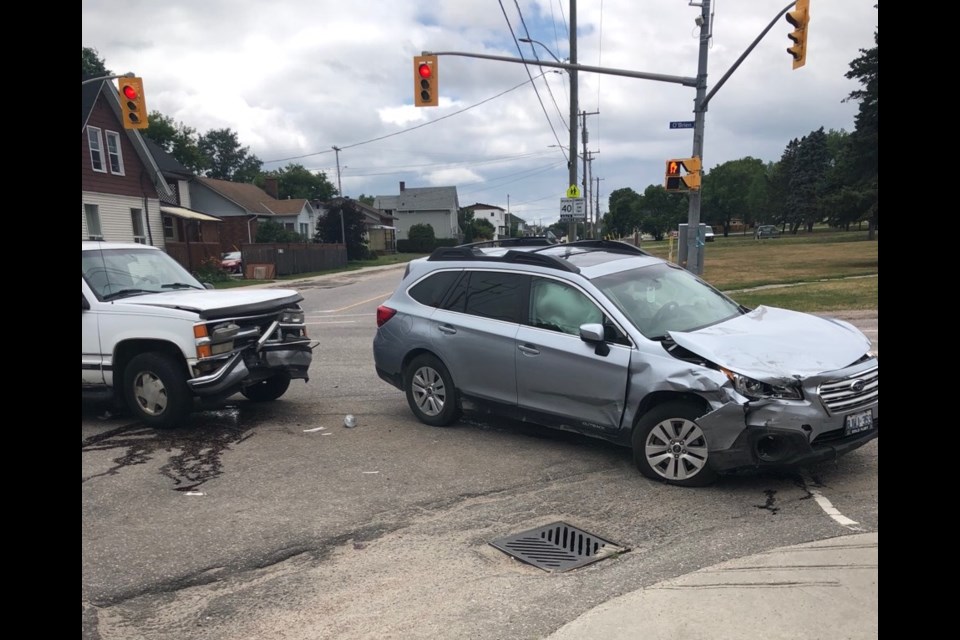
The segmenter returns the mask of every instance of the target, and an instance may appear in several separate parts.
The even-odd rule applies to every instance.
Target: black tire
[[[710,467],[707,442],[702,430],[696,421],[703,413],[697,405],[690,402],[675,401],[656,406],[638,420],[633,432],[632,443],[634,462],[641,473],[650,478],[674,485],[692,487],[705,486],[713,483],[719,475]]]
[[[424,354],[412,359],[404,373],[404,388],[410,409],[421,422],[433,426],[447,426],[457,421],[461,413],[456,390],[448,370],[440,360],[430,354]]]
[[[187,376],[183,365],[170,356],[162,353],[148,352],[136,356],[130,360],[123,372],[123,395],[129,410],[143,422],[149,426],[160,429],[171,429],[179,427],[192,409],[193,397],[186,383]]]
[[[287,390],[290,384],[290,378],[286,375],[279,375],[258,382],[241,390],[241,394],[249,400],[255,402],[266,402],[275,400],[282,396]]]

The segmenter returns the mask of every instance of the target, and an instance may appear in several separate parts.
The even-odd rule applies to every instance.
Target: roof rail
[[[516,237],[510,237],[493,240],[480,241],[472,243],[457,245],[459,247],[471,247],[484,248],[497,247],[520,246],[545,246],[559,243],[545,236],[518,236]]]
[[[608,251],[620,253],[628,253],[642,255],[652,255],[647,252],[634,245],[621,241],[598,239],[590,239],[571,242],[563,245],[569,247],[579,247],[603,249]]]
[[[428,260],[434,261],[443,260],[467,260],[482,257],[482,254],[476,251],[472,247],[464,245],[465,246],[443,247],[438,247],[429,255]]]
[[[520,264],[527,264],[547,267],[574,273],[580,273],[580,269],[567,261],[557,257],[533,252],[508,250],[502,257],[504,261]]]

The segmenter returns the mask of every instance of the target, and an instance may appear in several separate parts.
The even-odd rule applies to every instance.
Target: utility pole
[[[340,198],[340,217],[341,227],[342,243],[346,249],[344,217],[343,214],[343,198],[341,182],[341,174],[339,158],[339,153],[341,149],[336,146],[331,147],[335,151],[336,159],[338,187],[338,195]]]
[[[599,218],[600,212],[599,201],[600,203],[599,192],[599,185],[601,178],[598,177],[594,179],[596,183],[595,196],[595,205],[594,214],[593,231],[594,237],[596,237]]]
[[[589,136],[586,124],[586,115],[597,115],[599,112],[589,112],[581,111],[580,115],[582,119],[581,128],[581,137],[583,148],[583,152],[582,156],[583,160],[582,195],[586,200],[584,205],[588,205],[590,201],[588,196],[590,183],[588,176],[587,164],[590,152],[587,149],[587,145]],[[584,233],[587,234],[589,219],[585,217],[584,222]]]
[[[595,213],[593,210],[593,201],[592,197],[593,189],[592,166],[592,161],[599,151],[591,151],[584,149],[585,163],[584,180],[585,188],[583,194],[586,200],[587,212],[586,226],[589,231],[585,230],[591,239],[595,239],[595,234],[593,231],[593,223],[595,220]]]

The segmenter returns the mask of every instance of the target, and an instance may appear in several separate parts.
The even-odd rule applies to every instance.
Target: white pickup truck
[[[307,336],[300,293],[287,289],[247,289],[211,290],[203,285],[169,255],[158,248],[141,244],[82,241],[82,399],[118,400],[145,423],[157,428],[176,428],[197,405],[213,405],[238,392],[252,401],[273,401],[284,394],[293,378],[307,380],[315,344]]]

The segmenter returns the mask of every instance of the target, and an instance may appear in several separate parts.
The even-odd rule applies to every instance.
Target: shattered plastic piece
[[[303,432],[306,433],[311,433],[323,430],[326,428],[322,426],[318,426],[320,427],[316,427],[308,429],[304,429]]]
[[[203,496],[206,494],[205,493],[197,491],[189,491],[184,493],[184,495],[189,496]]]
[[[344,426],[348,428],[352,428],[356,426],[357,422],[355,416],[351,414],[347,414],[344,419]]]
[[[364,471],[361,473],[368,474],[377,474],[380,472],[378,471]]]

